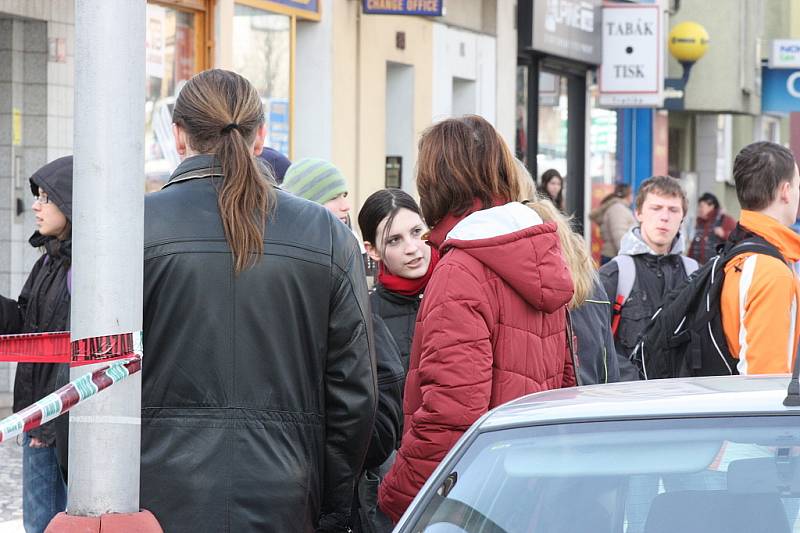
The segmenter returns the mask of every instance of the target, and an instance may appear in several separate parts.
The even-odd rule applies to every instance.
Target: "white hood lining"
[[[477,240],[491,238],[516,232],[531,227],[542,224],[544,220],[532,209],[519,202],[512,202],[504,205],[474,212],[462,220],[448,233],[446,240],[452,239],[461,240]]]

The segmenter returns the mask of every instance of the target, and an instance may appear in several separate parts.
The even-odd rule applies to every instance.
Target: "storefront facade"
[[[615,174],[616,124],[615,113],[598,108],[595,70],[600,62],[601,1],[554,0],[545,2],[521,0],[518,4],[518,50],[515,149],[518,158],[522,159],[537,181],[544,171],[555,167],[564,177],[564,209],[588,230],[587,218],[591,203],[593,183],[602,184],[605,190]]]

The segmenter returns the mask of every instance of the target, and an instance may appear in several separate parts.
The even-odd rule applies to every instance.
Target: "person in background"
[[[183,160],[162,190],[145,197],[143,327],[142,409],[141,506],[153,512],[165,532],[242,531],[343,532],[349,527],[354,487],[369,445],[377,402],[375,363],[363,265],[352,233],[321,206],[286,193],[263,178],[258,160],[266,132],[262,102],[254,86],[236,73],[213,68],[193,76],[179,92],[173,114],[176,147]]]
[[[717,254],[717,247],[726,241],[730,233],[736,228],[736,220],[724,213],[716,196],[706,191],[699,199],[698,202],[695,232],[687,255],[695,260],[701,265]]]
[[[73,164],[72,155],[52,161],[34,173],[29,180],[34,199],[32,207],[38,228],[28,242],[35,248],[42,249],[44,253],[35,264],[18,298],[13,300],[0,295],[0,334],[34,333],[68,331],[70,326],[71,289],[70,285]],[[59,468],[56,445],[61,446],[56,437],[55,420],[24,433],[23,444],[23,477],[22,481],[23,525],[27,533],[42,533],[56,514],[65,510],[67,498],[67,486]],[[31,405],[57,389],[57,378],[61,365],[53,363],[18,363],[16,372],[12,407],[16,412]]]
[[[404,435],[394,464],[379,488],[379,507],[396,523],[444,455],[471,424],[493,407],[529,393],[575,385],[575,374],[566,334],[566,306],[573,296],[573,284],[565,263],[554,223],[546,223],[531,209],[518,202],[520,192],[513,154],[493,126],[482,117],[472,115],[444,120],[428,128],[420,137],[417,170],[417,183],[424,220],[433,227],[428,240],[442,256],[432,274],[418,314],[404,395]]]
[[[533,180],[523,164],[517,160],[523,202],[531,208],[546,222],[554,222],[574,285],[574,295],[568,306],[575,340],[573,348],[578,359],[578,385],[586,385],[619,381],[619,368],[611,326],[611,304],[599,279],[595,265],[589,253],[589,248],[582,236],[574,231],[568,218],[546,199],[536,193]]]
[[[614,192],[603,199],[600,206],[591,212],[589,216],[591,220],[599,226],[603,243],[601,250],[601,265],[605,264],[618,254],[622,238],[630,229],[636,225],[636,220],[631,209],[632,193],[630,185],[618,182],[615,186]]]
[[[303,158],[292,163],[286,171],[282,185],[283,190],[302,198],[315,202],[324,206],[338,219],[348,225],[348,214],[351,209],[346,179],[339,169],[331,162],[314,158]]]
[[[282,186],[283,190],[305,199],[318,203],[324,206],[349,228],[357,240],[363,259],[366,263],[366,252],[362,239],[353,227],[350,216],[351,206],[347,183],[341,171],[331,162],[314,158],[305,158],[292,163],[286,172]]]
[[[563,178],[559,171],[553,168],[552,168],[545,171],[541,176],[538,192],[546,198],[549,198],[558,209],[562,211],[564,210],[563,194]]]
[[[280,152],[269,147],[265,146],[259,155],[260,160],[271,170],[278,185],[282,184],[287,170],[291,164],[290,160]]]
[[[381,390],[373,442],[383,443],[379,453],[368,453],[364,473],[359,484],[359,513],[353,516],[361,519],[361,525],[354,523],[354,531],[391,531],[392,523],[377,507],[377,487],[393,463],[394,450],[399,446],[402,426],[402,390],[407,370],[417,314],[425,288],[438,261],[438,253],[423,240],[429,229],[422,218],[420,207],[408,193],[398,189],[382,189],[370,195],[361,207],[358,219],[359,228],[364,238],[367,252],[378,267],[377,283],[370,294],[370,305],[375,335],[379,382]],[[394,443],[379,435],[392,435],[394,417],[398,417]],[[395,358],[400,372],[393,371]]]

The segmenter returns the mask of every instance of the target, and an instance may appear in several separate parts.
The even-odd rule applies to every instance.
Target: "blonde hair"
[[[568,305],[569,309],[574,309],[582,305],[592,294],[594,285],[597,280],[597,269],[589,253],[589,248],[583,237],[573,231],[571,224],[571,218],[564,215],[550,200],[537,193],[530,174],[521,162],[517,160],[518,178],[522,197],[518,199],[535,211],[545,222],[554,222],[561,245],[565,260],[573,278],[574,292],[572,299]]]

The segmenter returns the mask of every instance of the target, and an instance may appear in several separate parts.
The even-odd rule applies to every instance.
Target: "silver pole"
[[[146,0],[75,0],[75,69],[73,271],[71,319],[72,340],[140,331],[142,326],[144,133]],[[70,422],[68,511],[70,515],[95,516],[110,513],[139,512],[141,372],[71,410]],[[98,368],[98,363],[71,369],[71,379]]]

